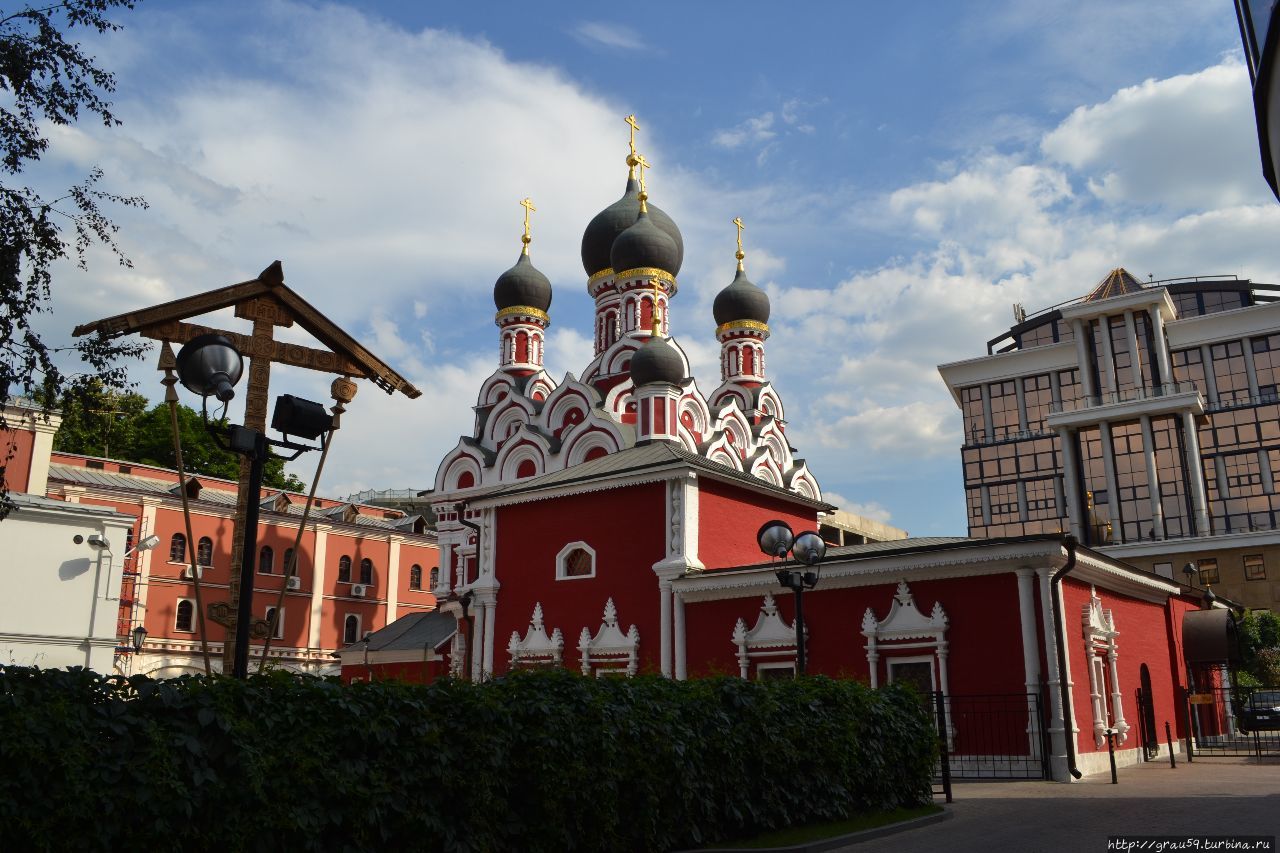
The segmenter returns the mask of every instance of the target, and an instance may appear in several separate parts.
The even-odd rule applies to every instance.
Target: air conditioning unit
[[[362,584],[353,584],[351,588],[351,596],[358,598],[362,598],[366,596],[367,586]]]
[[[182,571],[182,578],[189,580],[193,578],[191,566],[187,566]],[[199,565],[196,569],[199,578],[203,578],[203,571],[205,567]]]
[[[290,576],[287,580],[287,590],[300,590],[301,586],[301,578],[298,576]]]

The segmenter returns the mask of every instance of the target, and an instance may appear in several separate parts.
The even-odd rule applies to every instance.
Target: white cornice
[[[1076,347],[1071,341],[1001,353],[940,365],[938,370],[958,406],[960,388],[988,382],[1002,381],[1018,377],[1074,368],[1078,367]]]
[[[1063,319],[1069,321],[1077,319],[1083,320],[1121,314],[1126,311],[1141,310],[1158,307],[1165,321],[1170,322],[1177,314],[1171,298],[1164,287],[1153,287],[1104,299],[1080,302],[1060,309]]]
[[[1166,334],[1170,348],[1175,350],[1223,340],[1234,340],[1253,335],[1272,333],[1280,330],[1280,302],[1268,303],[1183,319],[1166,324]]]
[[[1205,401],[1197,389],[1189,392],[1143,397],[1049,414],[1045,422],[1051,428],[1067,427],[1072,428],[1092,425],[1102,421],[1135,420],[1144,415],[1177,414],[1188,412],[1198,416],[1205,412]]]

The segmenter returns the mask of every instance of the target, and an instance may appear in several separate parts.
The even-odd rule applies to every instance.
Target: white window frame
[[[597,577],[597,554],[594,548],[584,541],[577,541],[566,544],[556,556],[556,581],[574,581]],[[577,575],[566,575],[566,559],[569,554],[578,549],[584,550],[591,556],[591,570],[589,574]]]
[[[938,693],[938,676],[934,655],[924,655],[902,656],[886,654],[881,658],[885,661],[886,677],[887,684],[895,682],[894,669],[896,665],[916,663],[925,663],[929,666],[931,692]]]
[[[286,614],[286,609],[283,607],[279,607],[279,617],[276,624],[276,629],[272,637],[273,641],[283,639],[283,632]],[[264,619],[269,625],[271,612],[277,609],[273,604],[265,609]]]
[[[195,600],[191,598],[179,598],[175,601],[174,624],[174,631],[181,633],[188,633],[192,634],[196,633],[196,626],[198,617]],[[192,612],[191,629],[185,629],[178,627],[178,612],[179,606],[185,601],[191,605]]]
[[[765,680],[762,672],[766,671],[782,670],[789,673],[794,678],[797,671],[796,661],[792,660],[783,662],[758,662],[755,664],[756,670],[756,680]]]

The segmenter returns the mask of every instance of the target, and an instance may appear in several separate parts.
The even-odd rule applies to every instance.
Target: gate
[[[1192,734],[1191,754],[1195,758],[1215,756],[1230,756],[1259,757],[1280,755],[1280,686],[1238,687],[1208,687],[1187,696],[1187,708]]]
[[[946,761],[947,777],[954,779],[1049,779],[1048,745],[1042,698],[1038,693],[959,695],[930,694],[929,700],[943,745],[942,755]],[[935,778],[943,776],[941,760]]]

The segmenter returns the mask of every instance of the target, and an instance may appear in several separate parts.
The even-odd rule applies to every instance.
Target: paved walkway
[[[1270,759],[1260,766],[1255,759],[1215,758],[1187,764],[1180,759],[1176,770],[1166,763],[1147,763],[1119,770],[1119,785],[1111,785],[1109,773],[1090,777],[1071,785],[1046,782],[957,782],[953,788],[953,820],[842,848],[852,853],[1059,853],[1106,853],[1108,835],[1161,835],[1185,837],[1191,835],[1280,835],[1280,760]]]

